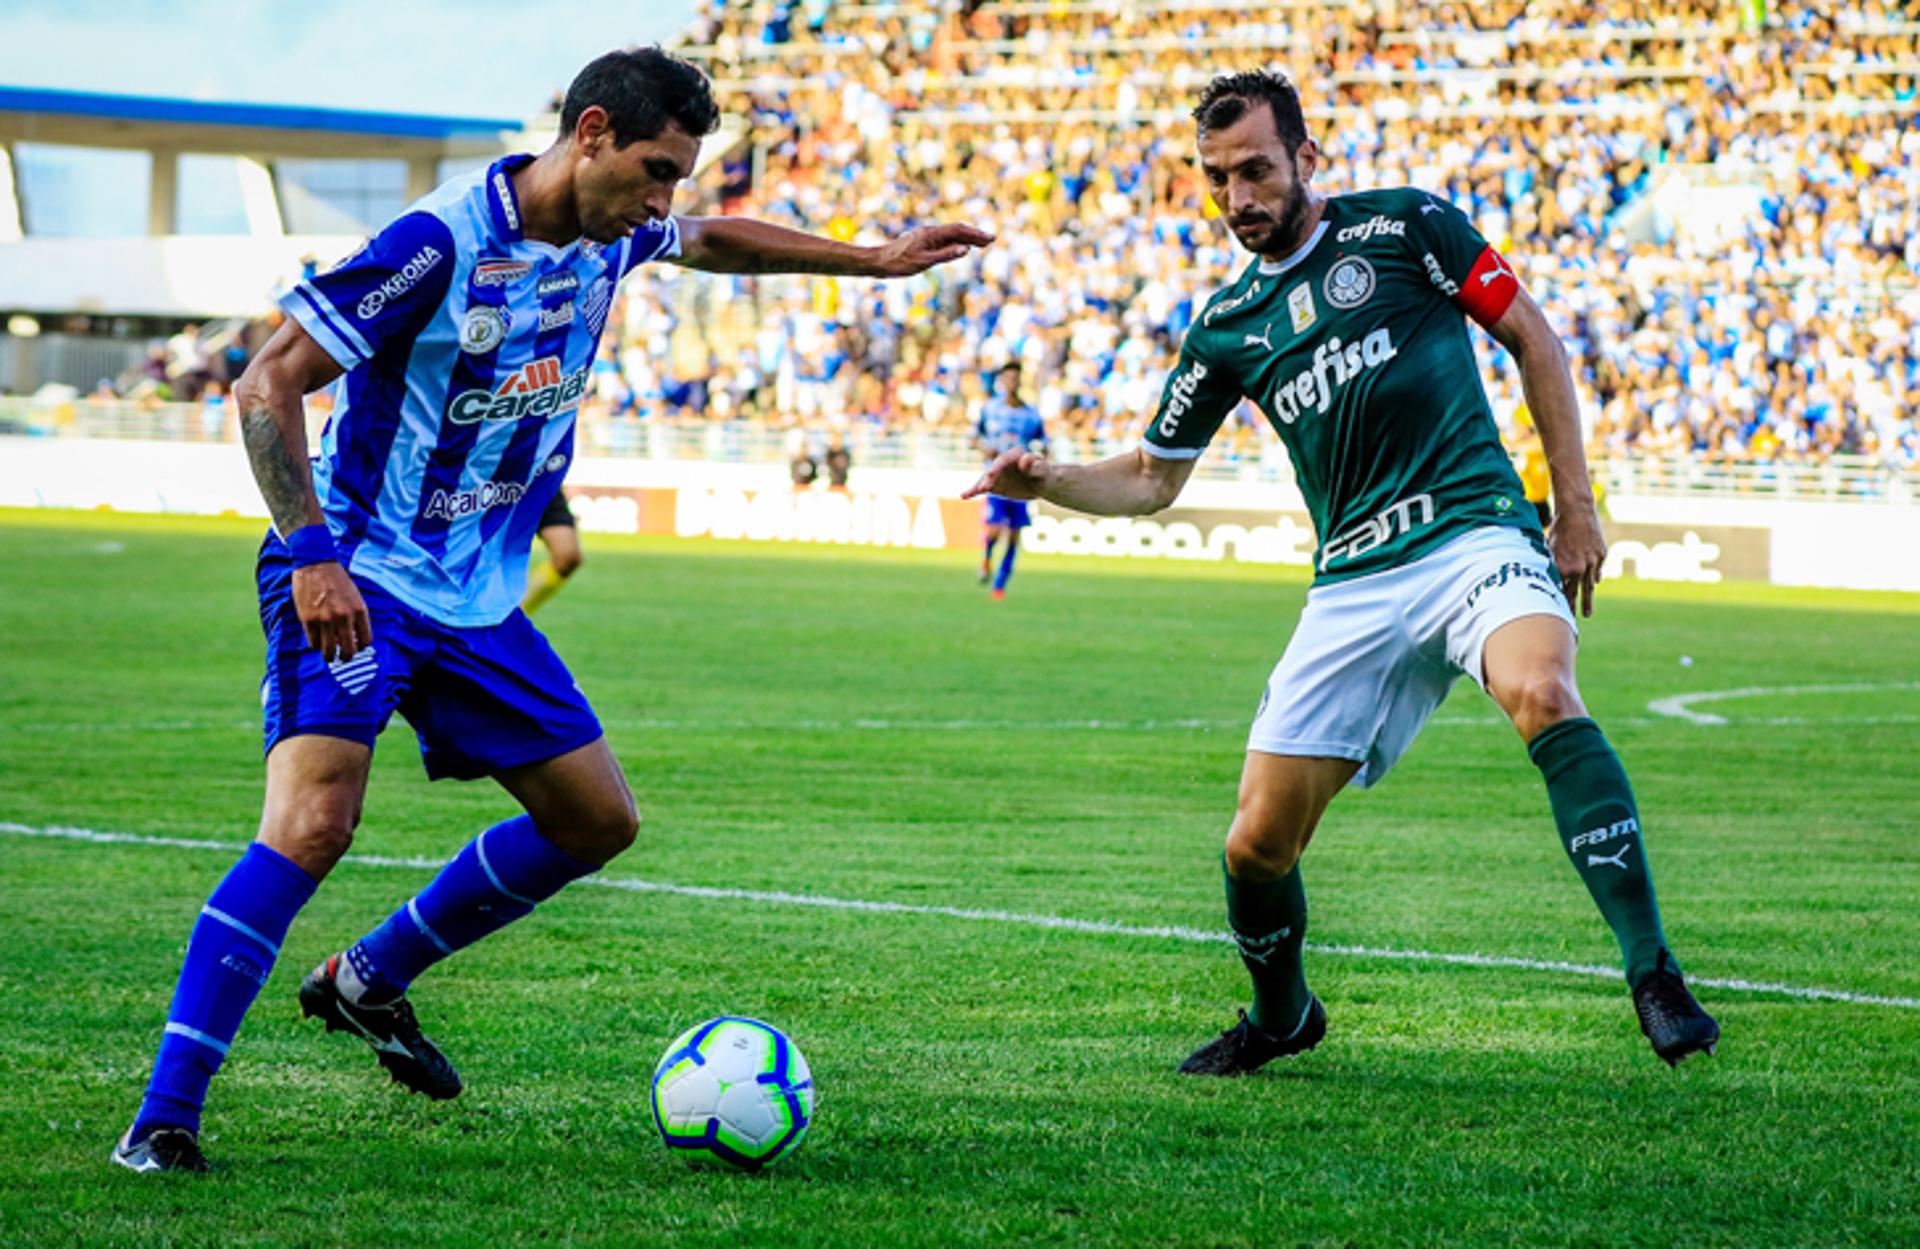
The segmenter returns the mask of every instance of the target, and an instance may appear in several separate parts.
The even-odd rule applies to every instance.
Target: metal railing
[[[1741,462],[1628,454],[1596,463],[1593,470],[1608,492],[1618,495],[1913,504],[1920,499],[1920,468],[1866,456],[1832,456],[1821,460]],[[581,416],[577,447],[580,454],[670,462],[786,464],[803,448],[819,454],[828,443],[825,433],[736,421],[685,422],[621,418],[591,408]],[[237,443],[232,408],[185,404],[76,403],[49,407],[24,399],[0,397],[0,434],[185,443]],[[841,433],[855,467],[950,471],[975,470],[980,462],[967,433],[947,428],[852,425]],[[1290,463],[1278,439],[1264,435],[1244,447],[1223,443],[1211,448],[1196,467],[1197,480],[1290,486],[1294,480]],[[1051,453],[1063,463],[1085,462],[1131,450],[1137,439],[1124,437],[1084,441],[1056,440]]]
[[[1822,460],[1754,462],[1712,462],[1690,457],[1630,456],[1608,459],[1596,467],[1609,492],[1633,496],[1737,498],[1760,500],[1894,503],[1911,505],[1920,495],[1920,467],[1905,467],[1873,457],[1835,455]]]

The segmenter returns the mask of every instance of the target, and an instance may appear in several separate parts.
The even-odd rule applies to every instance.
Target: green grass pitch
[[[1312,1056],[1242,1082],[1194,1082],[1171,1068],[1243,1001],[1244,973],[1225,944],[944,916],[584,887],[422,978],[414,999],[470,1085],[459,1101],[432,1105],[388,1085],[365,1050],[297,1018],[297,978],[425,883],[419,868],[346,863],[303,914],[213,1093],[205,1142],[219,1175],[140,1179],[105,1164],[137,1101],[193,916],[233,853],[23,836],[53,826],[242,844],[257,822],[259,636],[250,576],[257,523],[0,513],[0,877],[0,1241],[8,1245],[691,1245],[1920,1244],[1920,600],[1729,586],[1605,587],[1582,646],[1583,690],[1636,780],[1669,931],[1692,973],[1907,999],[1905,1006],[1702,988],[1726,1032],[1719,1056],[1669,1071],[1644,1045],[1619,982],[1558,971],[1418,962],[1351,952],[1309,956],[1332,1030]],[[1031,558],[1000,605],[974,586],[968,556],[613,540],[589,535],[586,570],[540,619],[602,715],[646,815],[639,845],[606,873],[622,879],[1219,930],[1218,860],[1250,714],[1305,595],[1297,573]],[[1555,840],[1538,776],[1488,700],[1464,684],[1391,778],[1337,802],[1306,861],[1314,943],[1611,965],[1616,951]],[[726,1011],[777,1022],[806,1052],[821,1090],[813,1132],[798,1154],[760,1178],[690,1171],[653,1138],[646,1078],[672,1036]],[[426,784],[404,723],[381,746],[357,853],[442,859],[511,806],[491,784]],[[1706,705],[1728,723],[1702,726],[1648,712],[1663,696],[1734,688],[1762,691]]]

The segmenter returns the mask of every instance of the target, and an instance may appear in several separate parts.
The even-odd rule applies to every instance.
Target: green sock
[[[1527,744],[1530,757],[1543,774],[1558,830],[1575,867],[1620,944],[1630,986],[1655,968],[1666,943],[1631,786],[1620,761],[1594,720],[1582,717],[1561,721],[1540,732]]]
[[[1298,863],[1286,876],[1270,881],[1238,880],[1228,871],[1224,873],[1229,925],[1255,989],[1249,1019],[1264,1032],[1283,1038],[1293,1035],[1303,1021],[1312,996],[1306,985],[1302,960],[1307,918],[1306,896]]]

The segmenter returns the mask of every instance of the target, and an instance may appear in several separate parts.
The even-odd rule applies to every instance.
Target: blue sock
[[[271,971],[291,921],[312,895],[317,883],[299,866],[262,843],[254,842],[214,890],[194,926],[152,1075],[132,1130],[135,1141],[160,1125],[198,1131],[206,1093],[247,1011]]]
[[[417,976],[440,960],[523,917],[570,882],[597,870],[560,850],[536,831],[531,817],[523,815],[490,828],[465,846],[414,899],[407,903],[347,952],[347,963],[363,985],[403,993]]]
[[[993,588],[997,590],[1003,590],[1012,575],[1018,547],[1016,543],[1010,541],[1007,547],[996,575],[993,582]]]

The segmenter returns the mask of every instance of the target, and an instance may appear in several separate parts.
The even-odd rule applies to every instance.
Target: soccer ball
[[[701,1024],[678,1036],[657,1065],[652,1080],[652,1109],[663,1142],[693,1162],[712,1160],[745,1171],[758,1171],[797,1149],[811,1122],[814,1094],[809,1068],[796,1046],[778,1030],[764,1022],[742,1017],[723,1016]]]

